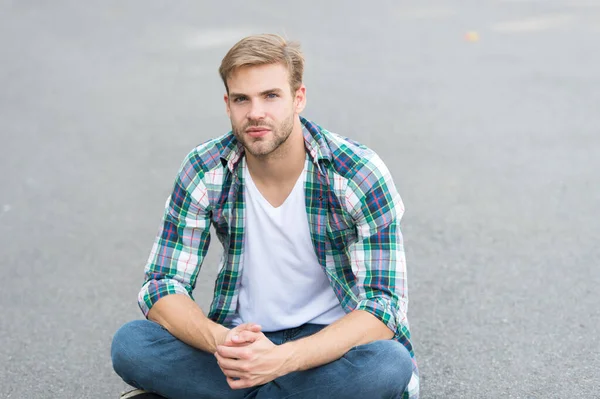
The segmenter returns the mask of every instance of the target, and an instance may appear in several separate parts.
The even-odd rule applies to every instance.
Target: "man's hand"
[[[265,384],[290,372],[288,365],[291,354],[286,351],[282,346],[278,346],[273,343],[261,332],[257,332],[245,329],[231,339],[232,345],[219,345],[215,354],[219,366],[227,378],[228,385],[233,389],[240,389]]]
[[[237,346],[244,346],[250,343],[244,341],[240,334],[244,331],[247,331],[257,333],[261,332],[261,326],[257,324],[253,323],[244,323],[227,331],[216,339],[216,345]]]

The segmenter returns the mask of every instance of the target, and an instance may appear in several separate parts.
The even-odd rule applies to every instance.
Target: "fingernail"
[[[238,335],[234,335],[233,338],[235,340],[239,340],[239,336]]]

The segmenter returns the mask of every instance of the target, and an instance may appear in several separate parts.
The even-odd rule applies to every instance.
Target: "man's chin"
[[[268,155],[274,150],[263,146],[255,146],[249,145],[251,146],[245,146],[245,148],[246,152],[247,152],[253,156],[258,158],[267,156]]]

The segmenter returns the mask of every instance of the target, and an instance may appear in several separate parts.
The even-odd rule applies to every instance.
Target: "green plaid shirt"
[[[313,246],[319,262],[344,310],[348,313],[357,309],[371,313],[395,332],[394,338],[408,349],[413,359],[413,377],[404,398],[418,398],[418,372],[411,343],[407,313],[407,274],[400,222],[404,208],[389,171],[379,157],[370,149],[349,139],[330,132],[301,117],[306,150],[309,160],[305,187],[306,209]],[[155,302],[166,295],[178,293],[191,296],[210,242],[210,225],[214,226],[216,234],[224,249],[224,253],[215,285],[214,296],[208,317],[218,323],[229,326],[235,318],[242,272],[245,216],[243,147],[231,132],[196,147],[184,160],[167,203],[161,228],[154,243],[145,271],[145,282],[139,294],[139,305],[146,316]]]

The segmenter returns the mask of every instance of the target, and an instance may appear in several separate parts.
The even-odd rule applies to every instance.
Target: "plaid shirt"
[[[370,149],[349,139],[332,133],[301,117],[306,150],[309,161],[305,187],[306,209],[311,237],[316,255],[337,297],[346,313],[359,309],[371,313],[395,332],[394,338],[408,349],[413,359],[413,376],[404,398],[418,398],[418,372],[411,343],[407,313],[407,276],[400,222],[404,208],[389,171],[379,157]],[[159,298],[176,293],[191,296],[210,241],[210,227],[212,223],[224,250],[215,286],[214,296],[208,317],[218,323],[229,326],[235,317],[242,271],[245,216],[243,147],[231,132],[196,147],[184,160],[167,203],[161,228],[154,243],[145,271],[145,282],[139,294],[139,305],[145,315]]]

